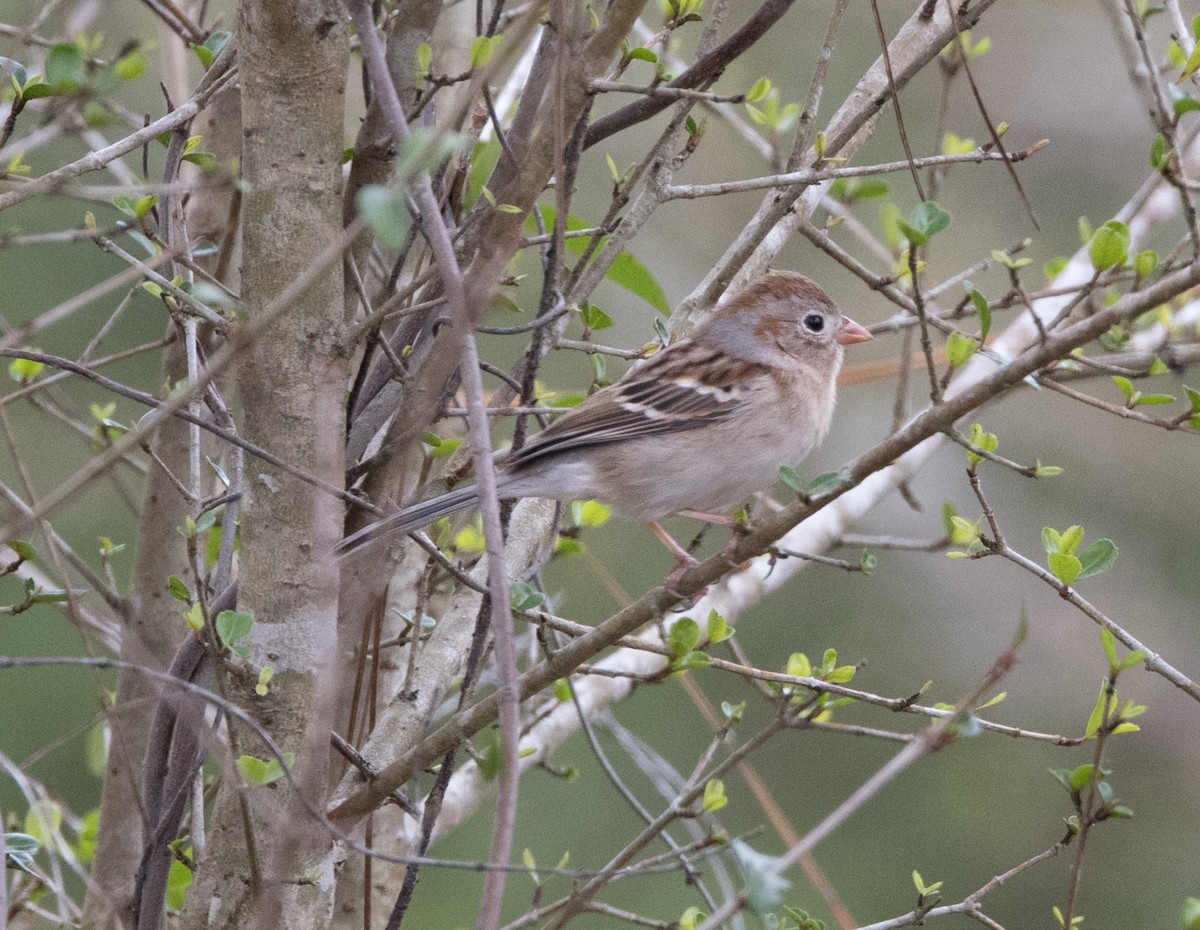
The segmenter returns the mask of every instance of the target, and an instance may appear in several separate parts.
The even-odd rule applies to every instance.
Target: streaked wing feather
[[[749,373],[743,368],[731,373],[728,359],[714,352],[700,357],[679,352],[681,343],[672,346],[633,371],[632,375],[595,394],[532,439],[509,459],[506,465],[509,470],[519,469],[547,456],[607,443],[693,429],[726,419],[742,404],[734,385]],[[717,385],[705,373],[717,371],[735,376]]]

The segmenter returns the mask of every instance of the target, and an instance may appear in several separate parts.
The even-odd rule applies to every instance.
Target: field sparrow
[[[675,342],[629,370],[619,381],[593,394],[497,464],[501,498],[546,497],[568,500],[598,499],[613,506],[619,513],[646,521],[682,564],[694,561],[655,522],[672,513],[701,516],[728,512],[774,482],[780,465],[798,465],[822,439],[830,426],[843,347],[871,339],[869,331],[842,314],[812,280],[791,271],[767,272],[731,297],[692,337]],[[403,509],[346,538],[339,549],[346,553],[375,538],[409,532],[478,503],[476,487],[466,486]]]

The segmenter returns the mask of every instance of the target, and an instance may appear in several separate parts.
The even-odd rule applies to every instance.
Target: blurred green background
[[[1106,667],[1096,627],[1036,580],[1000,559],[952,562],[937,554],[881,553],[870,578],[814,565],[737,624],[740,642],[757,666],[781,669],[789,653],[837,647],[841,662],[865,662],[854,683],[867,690],[902,698],[932,681],[926,699],[952,702],[970,690],[1012,638],[1024,608],[1030,635],[991,720],[1071,736],[1082,732]],[[938,238],[926,272],[934,281],[1031,236],[1026,287],[1040,287],[1040,263],[1078,248],[1077,218],[1098,224],[1112,216],[1145,178],[1153,129],[1121,63],[1108,20],[1093,2],[998,2],[974,35],[992,37],[992,50],[972,64],[991,117],[1008,122],[1010,149],[1050,138],[1051,146],[1017,168],[1042,229],[1034,231],[1007,176],[998,165],[959,166],[945,178],[938,200],[954,216],[950,234]],[[1200,674],[1195,543],[1200,507],[1195,437],[1118,420],[1043,392],[1022,391],[982,414],[1008,458],[1064,466],[1062,477],[1035,482],[985,466],[985,486],[1011,545],[1040,560],[1040,528],[1082,523],[1089,539],[1112,537],[1122,552],[1114,569],[1086,583],[1082,593],[1186,674]],[[1091,761],[1091,746],[1067,749],[984,734],[921,761],[818,849],[816,856],[859,924],[887,918],[914,906],[913,869],[954,901],[1059,839],[1070,804],[1047,770]],[[1185,896],[1200,895],[1200,707],[1157,677],[1134,670],[1121,680],[1121,695],[1149,705],[1138,733],[1113,739],[1106,760],[1119,795],[1136,814],[1133,822],[1105,824],[1090,837],[1079,908],[1088,928],[1175,927]],[[112,679],[84,670],[0,672],[0,750],[16,761],[52,741],[75,734],[29,769],[77,812],[96,806],[99,786],[86,769],[83,734],[98,716],[98,694]],[[534,770],[523,780],[517,850],[527,847],[546,866],[570,850],[572,867],[599,868],[641,823],[611,787],[580,737],[555,760],[579,771],[573,782]],[[751,760],[801,833],[817,822],[897,750],[893,743],[801,731],[776,740]],[[676,303],[703,276],[758,205],[759,194],[672,203],[661,209],[632,249]],[[30,318],[120,269],[90,243],[0,249],[0,313],[11,325]],[[827,4],[803,0],[746,59],[729,68],[718,88],[735,92],[768,73],[787,100],[802,100],[826,23]],[[943,500],[970,518],[979,513],[965,478],[962,449],[947,445],[913,483],[922,513],[893,497],[875,510],[859,531],[924,538],[939,535]],[[641,689],[615,711],[619,721],[688,773],[712,734],[675,681]],[[100,535],[132,545],[135,519],[120,497],[138,498],[137,476],[124,470],[57,511],[54,526],[97,566]],[[880,440],[891,426],[891,384],[844,389],[830,437],[802,468],[807,476],[837,468]],[[39,494],[52,490],[94,451],[86,438],[19,403],[9,413]],[[1072,849],[989,896],[986,911],[1008,928],[1051,927],[1066,890]],[[588,548],[633,595],[661,580],[669,561],[641,526],[613,522],[585,537]],[[473,926],[480,880],[472,874],[425,869],[409,920],[415,928]],[[778,261],[816,277],[849,315],[868,325],[890,316],[894,308],[800,239]],[[40,608],[0,620],[0,655],[78,654],[79,638],[57,612]],[[821,114],[826,117],[879,51],[868,6],[851,5],[833,60]],[[553,564],[546,577],[563,615],[598,622],[619,606],[580,556]],[[621,134],[585,156],[574,213],[593,220],[607,207],[606,150],[622,168],[657,136],[657,124]],[[727,127],[713,120],[679,181],[716,181],[760,173],[760,163]],[[678,877],[619,883],[604,900],[669,921],[698,900]],[[915,154],[934,153],[940,79],[933,67],[902,93],[904,113]],[[652,338],[652,310],[609,283],[593,299],[618,322],[602,341],[635,346]],[[2,214],[0,233],[79,227],[85,207],[76,201],[36,199]],[[76,353],[116,305],[118,293],[36,339],[38,349]],[[128,346],[160,336],[165,322],[157,300],[140,293],[105,345]],[[713,702],[749,700],[744,737],[769,717],[745,681],[706,669],[693,677]],[[112,3],[96,22],[113,49],[128,37],[154,38],[157,26],[138,6]],[[766,821],[737,776],[729,776],[722,824],[732,835],[755,831]],[[485,857],[491,819],[483,812],[431,851],[448,859]],[[962,79],[952,89],[944,129],[981,141],[988,135]],[[548,364],[542,379],[551,387],[576,391],[592,376],[587,358],[573,355]],[[135,111],[162,112],[154,51],[125,103]],[[618,768],[653,811],[662,806],[652,787],[603,730],[600,737]],[[902,157],[891,112],[855,163]],[[114,365],[108,374],[150,391],[161,380],[156,359]],[[917,720],[863,707],[839,711],[840,720],[911,731]],[[73,141],[29,156],[35,175],[81,153]],[[829,919],[815,891],[798,875],[787,901]],[[109,399],[100,391],[71,383],[68,402],[77,413]],[[894,357],[897,342],[887,337],[853,353],[850,363]],[[887,178],[903,214],[917,202],[910,180],[900,173]],[[0,21],[24,24],[39,5],[13,0],[0,5]],[[509,915],[523,912],[533,885],[519,875],[510,880]],[[914,4],[880,0],[889,35],[909,14]],[[988,297],[1004,293],[1007,278],[994,270],[972,278]],[[9,781],[0,781],[0,811],[23,809]],[[752,840],[761,851],[779,853],[784,847],[767,828]],[[521,346],[494,340],[484,350],[499,359],[513,358]],[[135,421],[144,411],[118,398],[116,420]],[[1168,249],[1183,229],[1176,221],[1150,245]],[[1152,19],[1151,45],[1161,52],[1169,24]],[[0,454],[0,476],[17,486],[11,456]],[[1116,388],[1098,379],[1086,388],[1117,402]],[[878,229],[874,201],[857,208],[865,223]],[[3,603],[19,599],[14,580],[1,579]],[[133,558],[128,549],[114,561],[122,583]],[[612,927],[612,918],[582,917],[577,927]],[[0,55],[23,56],[14,41],[0,36]],[[529,288],[516,299],[528,311],[538,296]],[[923,377],[915,377],[912,401],[921,404]],[[93,205],[102,225],[117,211]],[[1173,374],[1153,390],[1178,388]],[[568,890],[558,878],[545,894]]]

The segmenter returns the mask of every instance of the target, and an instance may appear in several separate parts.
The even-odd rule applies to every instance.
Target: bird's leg
[[[698,564],[697,560],[685,549],[657,522],[651,521],[648,526],[657,539],[670,551],[677,561],[677,569],[685,570]]]
[[[655,536],[675,557],[676,564],[663,583],[667,591],[673,595],[677,595],[675,585],[686,571],[698,564],[698,560],[688,552],[660,525],[656,522],[650,521],[647,526]],[[683,604],[682,609],[687,609],[691,606],[705,593],[706,589],[689,598],[678,595]]]
[[[716,525],[731,527],[735,527],[738,525],[736,520],[733,516],[712,514],[700,511],[688,510],[678,511],[678,515]]]
[[[679,511],[679,515],[713,524],[729,527],[731,531],[731,535],[721,554],[734,569],[744,568],[749,562],[734,562],[732,556],[739,540],[748,531],[748,524],[734,517],[689,510]]]

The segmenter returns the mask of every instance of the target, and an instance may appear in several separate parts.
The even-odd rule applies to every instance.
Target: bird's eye
[[[822,315],[815,313],[810,313],[803,318],[803,324],[810,332],[819,333],[824,329],[825,323],[825,319]]]

